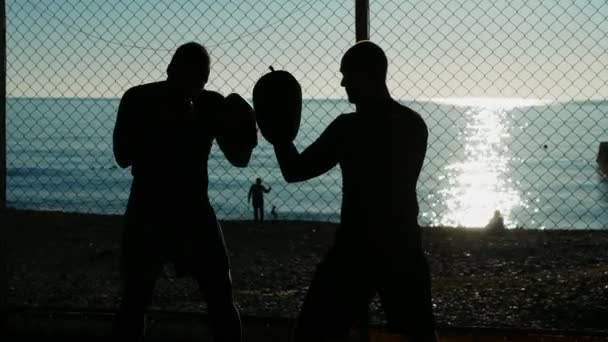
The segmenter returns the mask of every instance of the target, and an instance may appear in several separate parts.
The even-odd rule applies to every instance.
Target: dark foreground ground
[[[435,312],[440,326],[465,326],[599,331],[608,332],[608,231],[526,230],[511,230],[499,235],[479,230],[429,228],[424,230],[424,244],[432,271]],[[116,308],[119,279],[118,266],[118,247],[121,221],[119,217],[21,212],[7,212],[0,220],[4,240],[7,244],[9,305],[38,308],[85,309],[112,309]],[[231,257],[236,298],[243,314],[261,317],[295,317],[316,264],[332,242],[334,225],[325,223],[281,222],[268,223],[262,230],[247,222],[222,222]],[[168,267],[158,282],[152,309],[187,312],[205,311],[205,306],[193,282],[187,279],[177,279]],[[381,315],[381,309],[374,305],[373,312],[376,321]]]

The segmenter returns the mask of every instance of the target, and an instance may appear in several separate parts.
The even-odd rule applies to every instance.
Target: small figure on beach
[[[264,193],[270,193],[271,189],[270,185],[268,188],[264,187],[262,183],[262,179],[258,177],[255,182],[250,188],[248,195],[248,202],[252,204],[254,216],[254,222],[264,224]]]
[[[198,43],[190,42],[177,48],[167,69],[167,80],[135,86],[126,91],[121,99],[113,134],[114,154],[119,167],[130,168],[133,178],[130,194],[125,214],[121,245],[121,300],[114,326],[115,340],[141,341],[145,337],[144,313],[151,300],[157,278],[166,262],[173,263],[179,277],[189,275],[195,279],[206,300],[211,329],[216,341],[237,342],[241,340],[241,326],[239,314],[233,298],[229,261],[223,234],[207,194],[208,183],[207,162],[214,138],[232,166],[245,167],[258,140],[252,108],[239,95],[231,94],[226,98],[218,93],[204,89],[210,70],[210,60],[206,49]]]
[[[499,210],[495,210],[494,214],[490,221],[486,226],[486,229],[494,231],[501,231],[505,229],[504,220]]]
[[[598,170],[600,175],[605,179],[608,180],[608,141],[602,141],[599,145],[599,149],[596,158],[596,162],[598,166]]]
[[[289,120],[277,119],[274,125],[257,120],[261,133],[273,146],[284,179],[289,183],[305,181],[321,175],[339,165],[343,175],[343,197],[340,223],[333,245],[317,267],[297,320],[293,338],[295,342],[345,340],[354,325],[363,317],[367,319],[368,307],[375,294],[379,294],[389,331],[413,341],[436,341],[434,318],[431,299],[430,272],[422,247],[416,186],[426,153],[428,132],[426,124],[420,115],[391,97],[386,84],[388,62],[384,51],[377,45],[369,41],[362,41],[351,47],[342,58],[340,69],[342,81],[350,102],[356,105],[356,112],[338,116],[312,144],[299,153],[293,142],[296,135],[290,132]],[[275,101],[277,108],[261,114],[256,106],[256,118],[277,115],[287,116],[294,122],[300,119],[298,109],[279,99]],[[254,90],[254,103],[269,103],[273,99],[256,99]],[[278,127],[278,122],[286,122],[286,127]]]
[[[273,219],[273,220],[277,220],[278,218],[278,214],[276,208],[277,207],[273,205],[271,211],[271,215]]]

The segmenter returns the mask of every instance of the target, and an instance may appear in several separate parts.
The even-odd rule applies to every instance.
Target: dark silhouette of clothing
[[[196,280],[207,302],[213,332],[217,341],[239,341],[241,333],[239,314],[234,303],[231,288],[230,267],[223,236],[207,194],[208,181],[207,160],[213,141],[216,136],[217,120],[223,109],[223,96],[217,93],[203,90],[191,100],[167,81],[163,81],[134,87],[128,90],[121,99],[114,134],[114,151],[118,164],[122,167],[131,166],[133,181],[126,211],[122,243],[122,255],[123,293],[116,326],[116,334],[126,339],[141,339],[143,335],[143,315],[152,295],[155,282],[164,263],[169,262],[174,264],[179,276],[190,275]],[[235,158],[219,139],[218,144],[231,163]]]
[[[248,195],[248,200],[252,203],[254,214],[254,222],[258,223],[264,223],[264,193],[269,193],[271,189],[270,187],[268,188],[264,187],[261,183],[261,181],[258,181],[250,187]]]
[[[419,209],[416,194],[416,184],[425,157],[428,133],[426,125],[419,114],[389,98],[369,105],[368,109],[342,115],[333,121],[314,143],[299,154],[293,143],[275,145],[275,152],[285,179],[289,182],[303,181],[320,175],[339,165],[343,175],[343,199],[341,211],[341,223],[336,233],[335,243],[318,267],[302,307],[295,332],[296,341],[312,341],[328,336],[338,338],[346,333],[356,319],[364,315],[374,294],[379,294],[383,304],[389,329],[394,332],[412,336],[432,332],[434,328],[431,300],[429,271],[421,245],[421,234],[417,219]]]

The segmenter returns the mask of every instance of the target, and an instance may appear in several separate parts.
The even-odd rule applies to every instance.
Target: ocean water
[[[427,123],[430,135],[427,155],[418,186],[418,196],[421,209],[419,220],[422,225],[480,227],[486,224],[496,210],[500,210],[508,227],[599,229],[608,228],[608,182],[599,175],[595,161],[600,141],[608,141],[608,101],[545,102],[515,99],[436,99],[402,102],[420,113]],[[93,213],[123,213],[131,181],[130,171],[117,168],[113,157],[111,136],[119,99],[7,98],[7,131],[8,207]],[[261,136],[249,166],[244,169],[232,168],[215,145],[209,160],[210,197],[220,219],[249,219],[252,215],[247,204],[247,192],[254,179],[259,176],[273,189],[266,197],[267,217],[274,204],[281,219],[338,221],[341,198],[341,176],[339,168],[308,182],[288,184],[283,180],[270,145]],[[354,111],[345,100],[325,99],[304,100],[302,127],[296,141],[300,150],[316,139],[327,125],[341,113]]]

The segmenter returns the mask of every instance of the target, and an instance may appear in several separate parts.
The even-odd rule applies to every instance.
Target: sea
[[[498,209],[508,228],[551,229],[608,229],[608,179],[599,172],[596,162],[600,141],[608,141],[608,100],[558,102],[533,99],[493,98],[442,98],[401,102],[420,113],[429,128],[428,148],[418,187],[421,225],[480,228],[486,225]],[[112,150],[112,135],[119,99],[95,98],[8,98],[6,103],[7,119],[7,205],[12,208],[121,215],[124,211],[132,178],[129,170],[117,167]],[[215,144],[209,158],[209,195],[219,218],[231,220],[252,219],[252,213],[247,201],[248,189],[257,176],[272,190],[265,196],[266,218],[274,219],[269,212],[275,207],[276,219],[338,222],[341,202],[341,174],[339,166],[319,178],[289,185],[283,180],[271,146],[260,136],[248,167],[241,169],[230,165]],[[301,128],[295,142],[300,151],[313,142],[337,115],[354,111],[353,105],[342,99],[317,99],[304,99]]]

